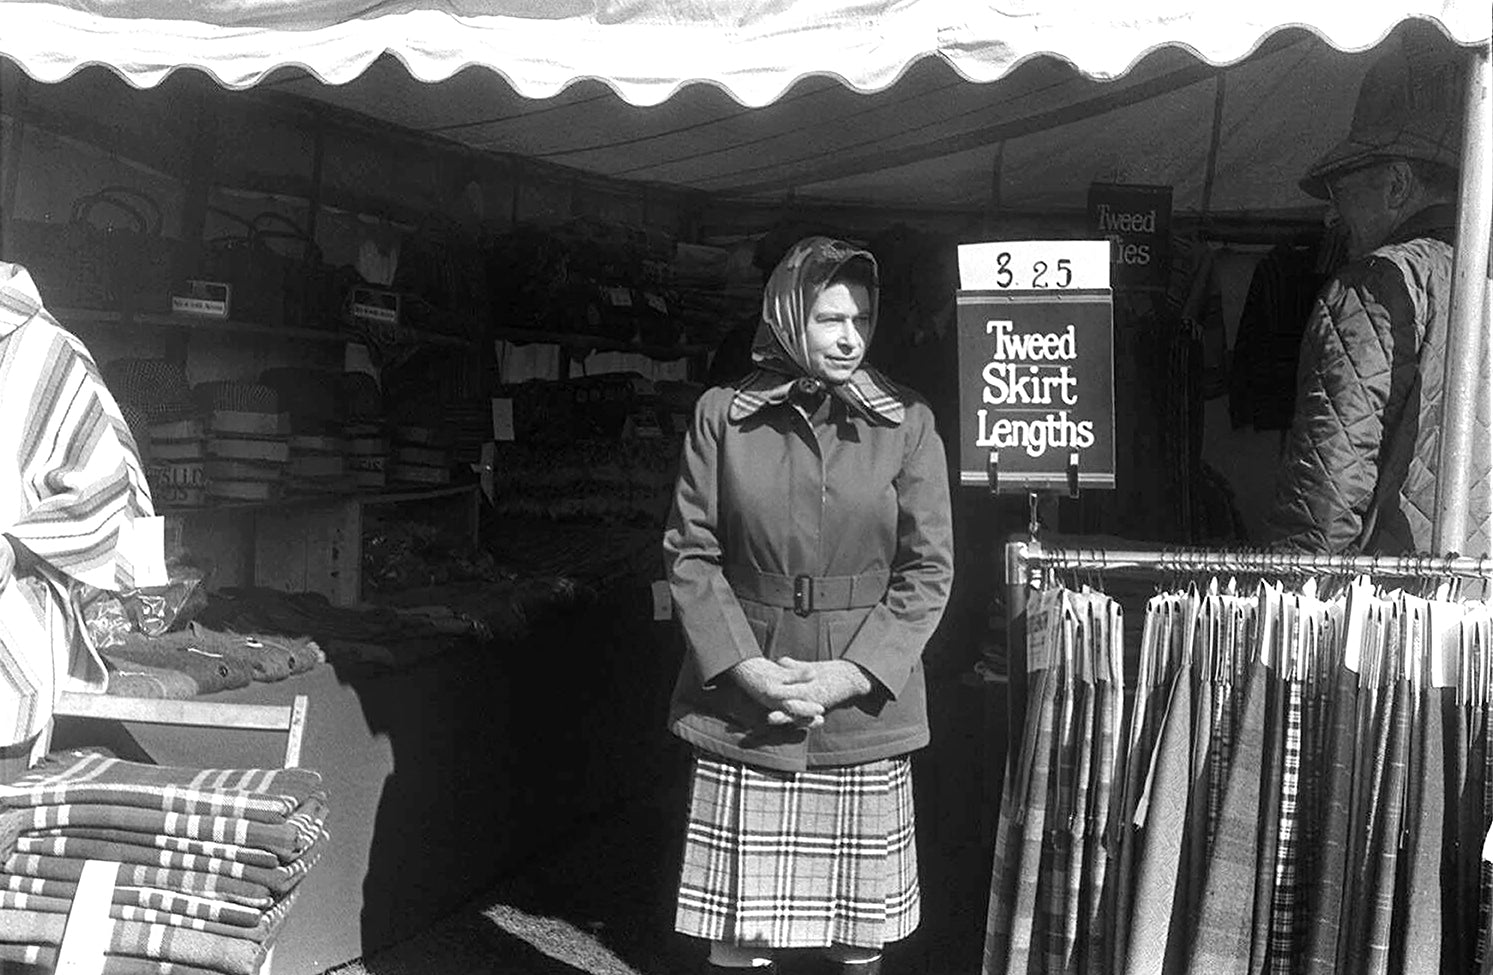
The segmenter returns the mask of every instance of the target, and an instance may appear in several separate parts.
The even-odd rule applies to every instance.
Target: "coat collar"
[[[906,413],[905,396],[898,386],[869,366],[857,370],[848,381],[838,384],[822,384],[830,394],[842,400],[869,420],[892,426],[900,425]],[[732,400],[728,414],[730,421],[741,422],[765,408],[789,402],[795,387],[806,380],[782,373],[759,368],[742,380]]]

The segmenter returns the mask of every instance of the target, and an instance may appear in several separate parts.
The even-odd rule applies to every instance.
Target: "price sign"
[[[1086,488],[1114,488],[1115,454],[1112,297],[1109,288],[1109,245],[1108,241],[1019,241],[960,245],[961,289],[957,295],[960,390],[960,483],[968,485],[987,485],[993,461],[1000,490],[1066,489],[1073,481]]]
[[[1109,289],[1109,244],[1105,241],[1015,241],[961,245],[958,249],[961,287],[966,290],[1017,291],[1059,291]]]

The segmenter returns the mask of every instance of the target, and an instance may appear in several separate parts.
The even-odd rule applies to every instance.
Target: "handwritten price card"
[[[986,485],[991,459],[995,461],[1001,490],[1067,489],[1070,470],[1076,469],[1078,485],[1087,488],[1113,488],[1115,464],[1113,326],[1109,241],[1018,241],[960,245],[961,290],[957,294],[960,389],[960,482],[969,485]]]

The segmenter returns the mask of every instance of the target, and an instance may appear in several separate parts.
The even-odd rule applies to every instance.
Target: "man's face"
[[[1392,205],[1389,166],[1384,161],[1329,177],[1326,181],[1330,204],[1326,219],[1328,226],[1341,223],[1347,231],[1349,256],[1356,259],[1372,251],[1385,242],[1394,228],[1398,215]]]

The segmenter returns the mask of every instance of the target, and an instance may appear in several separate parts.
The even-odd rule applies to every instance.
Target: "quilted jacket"
[[[1319,293],[1303,339],[1298,376],[1295,414],[1278,472],[1274,504],[1268,523],[1269,540],[1275,548],[1318,553],[1361,551],[1386,554],[1427,552],[1431,550],[1439,447],[1440,411],[1452,282],[1455,211],[1448,205],[1430,207],[1407,221],[1387,244],[1341,270]],[[1488,396],[1478,406],[1481,433],[1475,447],[1467,537],[1459,549],[1464,555],[1488,552],[1490,508],[1489,499]]]

